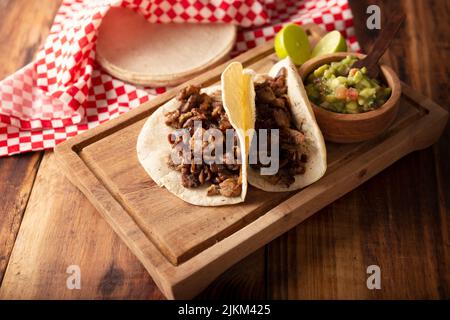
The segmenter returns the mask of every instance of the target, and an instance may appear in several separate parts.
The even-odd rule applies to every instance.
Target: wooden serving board
[[[154,183],[139,164],[136,153],[136,139],[145,121],[156,108],[175,96],[179,88],[169,91],[134,110],[57,146],[55,153],[65,173],[74,184],[78,186],[141,261],[163,293],[169,298],[192,298],[225,270],[244,257],[285,232],[365,181],[408,153],[429,146],[437,140],[446,124],[448,115],[444,109],[414,92],[407,86],[403,84],[403,94],[397,119],[387,132],[378,138],[367,142],[356,144],[327,144],[328,168],[326,175],[317,182],[300,191],[288,193],[268,193],[250,187],[245,203],[231,206],[208,208],[187,204]],[[277,60],[270,42],[242,54],[234,59],[259,72],[267,72]],[[218,82],[226,63],[190,81],[191,84],[207,86]],[[320,37],[321,31],[314,26],[307,26],[313,43]]]

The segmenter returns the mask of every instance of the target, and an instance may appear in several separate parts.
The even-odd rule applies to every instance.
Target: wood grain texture
[[[29,1],[25,0],[1,0],[0,5],[0,51],[0,80],[31,61],[38,47],[46,36],[54,15],[59,5],[59,1],[48,1],[44,3],[38,0]],[[2,281],[4,272],[21,222],[39,165],[42,153],[35,153],[0,159],[0,284]]]
[[[266,259],[265,261],[266,254],[264,246],[250,255],[231,267],[206,288],[201,294],[195,298],[199,300],[215,300],[217,299],[234,301],[238,300],[259,299],[257,300],[265,299],[267,295],[266,280]]]
[[[0,0],[0,46],[3,50],[0,50],[0,78],[2,79],[26,64],[31,61],[39,47],[46,38],[51,24],[61,1],[57,0],[53,1],[25,0]]]
[[[423,299],[450,298],[450,248],[449,244],[450,204],[449,125],[445,133],[434,147],[411,154],[373,178],[360,187],[334,203],[268,246],[268,293],[271,298],[294,298],[311,299],[332,298]],[[450,30],[447,22],[450,2],[444,0],[424,1],[369,1],[351,0],[350,4],[355,16],[355,23],[358,39],[368,52],[378,32],[365,29],[366,7],[371,4],[380,5],[383,20],[391,13],[404,11],[408,18],[382,61],[397,70],[400,79],[410,84],[418,91],[430,96],[443,106],[449,106],[449,76],[450,48],[448,34]],[[366,288],[366,267],[372,264],[380,265],[382,275],[382,289],[371,291]]]
[[[48,152],[42,161],[8,267],[0,292],[0,299],[114,299],[126,297],[130,299],[162,299],[161,294],[139,262],[80,192],[59,172],[57,163],[52,153]],[[69,275],[65,272],[70,265],[79,265],[81,272],[81,290],[69,290],[65,284]]]
[[[17,233],[19,229],[22,219],[39,165],[41,156],[38,152],[36,154],[18,157],[13,157],[0,160],[0,256],[0,284],[8,262],[10,254],[14,245]]]

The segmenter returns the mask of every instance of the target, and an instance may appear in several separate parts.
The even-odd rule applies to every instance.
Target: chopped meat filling
[[[174,129],[187,129],[191,136],[190,140],[187,145],[191,151],[191,159],[180,157],[183,163],[177,164],[173,163],[173,158],[169,156],[167,163],[170,168],[181,172],[181,184],[187,188],[195,188],[203,185],[210,184],[206,192],[208,196],[222,195],[226,197],[235,197],[240,195],[242,187],[240,176],[241,170],[241,165],[236,163],[235,159],[239,157],[240,153],[237,136],[235,134],[232,154],[226,153],[226,144],[225,140],[217,142],[211,135],[207,141],[203,141],[201,136],[198,138],[196,130],[200,130],[194,126],[194,121],[201,121],[201,133],[209,129],[217,129],[221,131],[224,138],[226,135],[226,130],[232,128],[222,104],[220,90],[210,95],[200,92],[200,88],[192,85],[185,88],[177,95],[177,99],[182,102],[179,108],[165,114],[165,124]],[[194,160],[195,156],[194,152],[197,139],[201,144],[202,150],[208,149],[208,154],[213,156],[213,160],[219,156],[223,159],[222,164],[218,164],[213,161],[209,161],[202,156],[201,164]],[[186,141],[183,141],[182,136],[171,133],[168,138],[168,142],[172,145],[172,152],[176,152],[180,156],[180,150],[186,146]],[[222,154],[218,155],[214,152],[219,144],[223,145]]]
[[[270,137],[270,129],[279,129],[279,169],[277,173],[273,175],[262,175],[268,182],[274,184],[281,184],[289,187],[295,180],[294,175],[305,174],[305,166],[308,159],[305,150],[305,136],[303,132],[296,127],[291,111],[289,100],[287,96],[286,70],[284,67],[274,79],[269,77],[263,82],[255,84],[256,102],[256,119],[255,128],[257,134],[259,129],[268,129],[268,137]],[[270,166],[270,164],[264,165],[259,162],[255,164],[251,164],[252,168],[258,169]],[[267,153],[270,155],[271,146],[268,138]]]

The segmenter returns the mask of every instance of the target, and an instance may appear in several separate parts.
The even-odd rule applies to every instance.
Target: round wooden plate
[[[221,62],[227,57],[233,46],[236,38],[236,26],[229,24],[156,24],[149,23],[139,14],[126,8],[112,8],[105,16],[99,29],[96,55],[96,59],[103,68],[112,75],[125,81],[140,85],[161,86],[169,86],[181,83],[196,74]]]

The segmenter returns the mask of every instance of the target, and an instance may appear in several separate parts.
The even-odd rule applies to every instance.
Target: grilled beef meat
[[[282,184],[288,187],[295,181],[294,176],[305,172],[305,165],[308,159],[305,150],[305,137],[303,132],[296,127],[291,111],[289,100],[287,96],[287,89],[286,78],[287,72],[284,67],[274,79],[269,77],[263,82],[255,84],[256,102],[256,120],[255,127],[257,135],[259,129],[268,129],[268,137],[270,137],[270,129],[279,129],[279,171],[274,175],[265,175],[266,180],[273,184]],[[252,168],[259,169],[265,166],[259,162],[256,164],[251,164]],[[268,139],[267,153],[270,155],[270,139]]]
[[[183,160],[181,164],[174,164],[170,155],[168,161],[169,167],[173,169],[181,172],[181,182],[184,187],[189,188],[195,188],[207,184],[211,184],[207,191],[207,196],[222,195],[228,197],[235,197],[240,195],[242,187],[240,180],[241,164],[237,164],[234,159],[238,159],[240,153],[237,136],[235,134],[233,149],[233,154],[227,154],[225,140],[218,142],[213,139],[209,141],[202,141],[202,136],[197,134],[196,130],[202,130],[199,134],[211,128],[220,130],[225,138],[226,130],[232,128],[222,104],[220,90],[211,95],[200,93],[200,88],[192,85],[185,88],[178,94],[177,99],[182,102],[181,106],[176,110],[165,114],[165,123],[172,128],[177,129],[188,129],[191,136],[189,143],[192,152],[189,161]],[[206,148],[210,148],[208,153],[216,157],[215,151],[216,143],[223,143],[223,153],[221,156],[223,160],[223,164],[217,164],[202,157],[202,164],[197,164],[194,160],[194,147],[197,138],[202,144],[202,151]],[[182,148],[186,146],[181,135],[170,134],[168,140],[172,147],[172,152],[179,153]],[[201,121],[201,128],[198,129],[194,127],[194,121]]]

